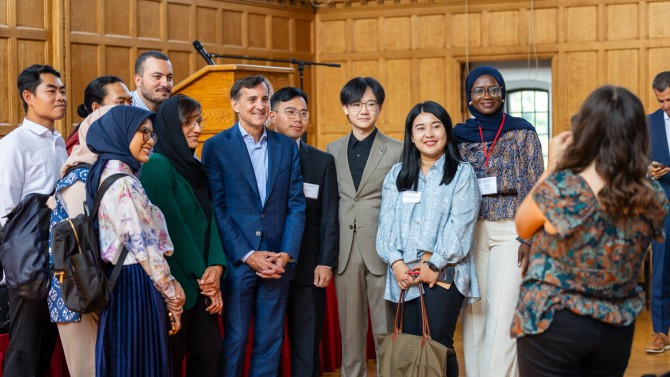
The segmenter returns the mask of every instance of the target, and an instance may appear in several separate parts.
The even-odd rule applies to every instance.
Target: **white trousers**
[[[464,358],[467,377],[479,377],[518,376],[518,370],[516,352],[516,340],[510,337],[510,329],[518,298],[521,279],[521,270],[518,266],[518,251],[520,244],[516,239],[517,235],[514,221],[509,219],[499,221],[479,220],[477,225],[472,253],[475,263],[482,299],[466,307],[463,311],[463,340]]]

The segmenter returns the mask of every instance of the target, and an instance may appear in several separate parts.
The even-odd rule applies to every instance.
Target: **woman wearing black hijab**
[[[169,233],[174,245],[175,252],[167,259],[174,276],[182,285],[186,294],[186,301],[181,319],[182,330],[171,338],[174,376],[181,374],[184,355],[188,351],[187,376],[214,376],[219,358],[220,343],[218,316],[223,306],[220,289],[220,280],[226,269],[226,263],[217,227],[214,220],[207,190],[207,176],[204,166],[194,155],[203,124],[201,106],[196,100],[183,95],[176,95],[163,102],[158,110],[154,129],[158,137],[155,152],[142,168],[140,179],[149,197],[164,213]]]
[[[465,364],[468,377],[517,376],[516,341],[510,337],[510,326],[518,298],[521,278],[527,270],[531,240],[518,238],[514,218],[517,208],[543,172],[544,168],[541,145],[534,127],[524,119],[511,116],[503,111],[506,94],[505,83],[499,71],[491,67],[483,66],[472,70],[466,79],[466,95],[469,110],[474,117],[454,127],[454,134],[462,157],[474,166],[482,198],[474,244],[471,254],[474,259],[482,299],[463,309],[463,336]]]

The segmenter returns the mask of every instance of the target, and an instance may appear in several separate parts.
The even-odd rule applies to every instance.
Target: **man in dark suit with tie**
[[[326,301],[325,289],[333,277],[333,268],[337,268],[339,237],[338,212],[339,198],[334,158],[329,154],[321,151],[301,141],[308,127],[309,113],[307,107],[308,98],[302,90],[292,87],[279,89],[271,98],[271,108],[270,119],[276,131],[292,139],[298,144],[300,152],[300,165],[303,178],[303,189],[307,204],[305,228],[302,240],[295,278],[290,284],[287,316],[291,349],[291,377],[318,377],[320,373],[320,341]]]
[[[272,376],[277,374],[284,331],[284,324],[289,281],[295,273],[295,261],[298,257],[305,219],[305,201],[298,149],[291,139],[264,127],[269,113],[269,89],[263,76],[250,76],[236,81],[230,91],[230,102],[239,119],[238,123],[206,141],[203,148],[203,162],[207,165],[211,200],[228,265],[228,272],[222,287],[224,303],[223,314],[224,336],[219,367],[221,376],[241,376],[245,362],[245,354],[251,319],[254,318],[254,345],[251,357],[250,376]]]
[[[670,342],[667,337],[670,326],[670,216],[666,216],[664,225],[666,236],[664,243],[652,242],[652,272],[651,303],[653,333],[652,340],[645,350],[649,353],[661,353],[670,348]],[[651,142],[651,148],[649,174],[653,179],[657,179],[664,189],[666,196],[670,198],[670,167],[670,71],[658,73],[651,85],[661,108],[648,116],[648,123]]]

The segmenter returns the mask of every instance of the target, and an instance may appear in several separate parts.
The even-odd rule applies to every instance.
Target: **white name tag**
[[[404,191],[402,197],[402,203],[420,203],[421,201],[421,192],[413,191]]]
[[[303,191],[306,198],[314,199],[318,199],[319,185],[315,184],[308,183],[304,183],[303,187]]]
[[[480,178],[478,180],[478,184],[481,195],[486,195],[497,194],[497,180],[495,175],[490,177]]]

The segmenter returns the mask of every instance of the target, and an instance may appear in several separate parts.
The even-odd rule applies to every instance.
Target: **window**
[[[507,91],[506,112],[510,115],[523,118],[530,122],[536,129],[542,147],[542,151],[545,167],[546,168],[548,157],[548,148],[551,131],[549,108],[550,108],[548,91],[539,89],[518,89]]]

